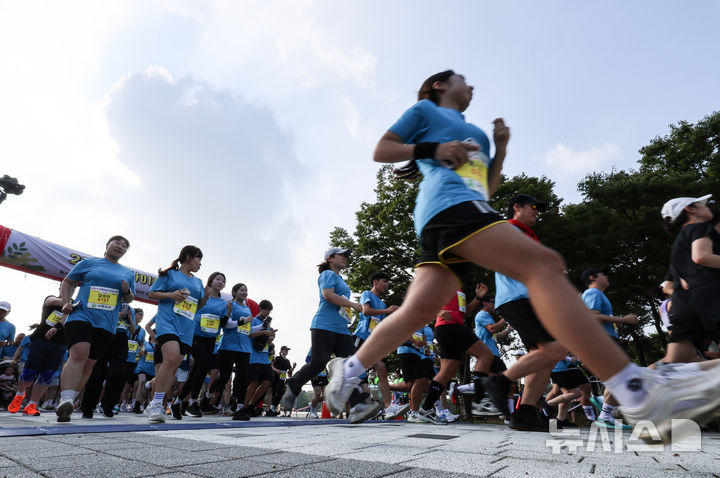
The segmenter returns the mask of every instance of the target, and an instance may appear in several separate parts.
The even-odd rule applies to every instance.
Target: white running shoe
[[[653,439],[649,430],[645,429],[639,437],[649,443],[668,443],[673,440],[677,441],[697,429],[693,426],[684,427],[680,426],[672,427],[672,419],[681,419],[692,420],[701,425],[713,416],[720,407],[720,368],[716,367],[702,373],[681,371],[653,371],[649,369],[643,369],[639,387],[643,387],[648,391],[643,403],[636,407],[619,407],[626,421],[633,425],[643,420],[652,422],[660,436],[658,440]]]
[[[410,409],[409,403],[404,405],[396,403],[391,403],[385,410],[384,414],[386,420],[391,420],[398,417],[406,414]]]
[[[472,401],[472,416],[499,416],[503,414],[495,407],[490,399],[485,397],[478,403]]]
[[[147,408],[146,412],[148,416],[149,423],[165,423],[165,411],[164,407],[160,404],[151,403]]]
[[[66,398],[61,400],[56,410],[57,420],[59,422],[69,422],[72,414],[74,410],[74,405],[73,400],[69,398]]]
[[[415,413],[415,416],[413,422],[418,423],[426,423],[440,425],[447,425],[448,423],[446,420],[440,417],[436,414],[434,410],[425,410],[421,408]]]
[[[329,380],[329,384],[326,387],[324,392],[326,404],[332,414],[336,416],[343,412],[350,396],[355,389],[359,389],[360,377],[344,377],[344,364],[345,358],[336,357],[328,363],[327,367]]]
[[[437,415],[447,421],[449,423],[451,423],[459,419],[460,415],[451,413],[448,409],[444,409]]]
[[[306,418],[312,418],[316,419],[319,418],[317,413],[314,408],[313,410],[311,407],[307,413]]]
[[[375,417],[382,411],[383,407],[380,402],[373,401],[370,404],[361,402],[351,408],[348,417],[349,421],[353,424],[360,423],[364,421]]]

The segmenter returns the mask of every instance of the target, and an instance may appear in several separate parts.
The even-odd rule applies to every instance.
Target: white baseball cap
[[[11,311],[11,306],[9,302],[4,301],[0,301],[0,309],[7,311]]]
[[[345,254],[349,252],[349,249],[345,249],[335,246],[334,246],[325,251],[323,259],[323,261],[327,260],[330,256],[337,254]]]
[[[663,205],[661,212],[663,219],[668,218],[672,221],[675,221],[685,208],[691,204],[698,202],[704,204],[713,195],[709,194],[698,198],[685,197],[675,198],[668,201]]]

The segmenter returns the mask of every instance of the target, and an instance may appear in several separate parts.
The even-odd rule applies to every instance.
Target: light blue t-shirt
[[[219,297],[209,297],[206,303],[194,316],[195,326],[194,335],[201,337],[217,337],[221,329],[220,321],[227,315],[227,304],[225,300]]]
[[[495,299],[495,306],[498,307],[504,304],[518,299],[529,298],[529,294],[525,285],[518,281],[496,272],[495,277],[496,290]]]
[[[319,293],[320,300],[318,309],[311,323],[310,329],[317,329],[331,331],[339,334],[350,335],[346,318],[341,315],[340,307],[329,302],[323,297],[322,289],[332,289],[335,293],[348,299],[350,296],[350,289],[340,275],[331,270],[326,270],[320,274],[318,279]]]
[[[578,367],[576,362],[566,357],[566,358],[558,362],[553,369],[552,372],[564,372],[570,370],[577,369]]]
[[[246,353],[250,354],[252,350],[251,340],[249,336],[251,323],[236,327],[228,328],[224,328],[222,338],[218,350],[226,350]],[[252,315],[250,308],[245,304],[233,302],[233,309],[229,320],[236,321],[242,317],[247,317]]]
[[[357,326],[354,335],[364,340],[368,338],[373,330],[381,320],[385,318],[385,314],[383,314],[372,316],[367,316],[363,314],[360,314],[360,318]],[[372,309],[386,309],[386,304],[381,299],[369,290],[365,290],[361,295],[360,304],[364,306],[367,302]]]
[[[133,363],[138,361],[138,353],[140,348],[145,342],[146,331],[142,327],[138,327],[136,330],[137,335],[133,337],[131,334],[128,338],[128,353],[127,357],[126,362],[133,362]]]
[[[158,277],[151,287],[150,292],[172,292],[185,288],[190,291],[190,295],[182,302],[177,304],[171,299],[163,299],[159,301],[155,322],[156,337],[169,334],[177,336],[182,343],[191,346],[195,329],[194,319],[197,307],[204,294],[204,286],[201,280],[194,276],[187,276],[179,270],[170,269],[166,275]]]
[[[423,142],[436,142],[441,143],[470,140],[480,147],[472,159],[478,159],[474,169],[482,179],[479,184],[470,178],[461,176],[462,172],[470,169],[470,163],[457,171],[445,168],[439,161],[431,159],[421,159],[416,162],[423,177],[416,200],[414,215],[416,233],[419,237],[422,230],[431,218],[440,212],[459,203],[478,200],[485,201],[489,199],[487,190],[488,170],[491,164],[489,139],[485,133],[475,126],[466,122],[464,115],[457,110],[438,106],[430,100],[421,100],[404,112],[401,117],[389,130],[399,136],[407,144],[415,144]]]
[[[121,307],[123,294],[121,284],[123,280],[127,281],[133,294],[135,293],[135,276],[131,270],[119,264],[110,261],[104,258],[84,258],[67,274],[68,278],[81,283],[77,297],[77,304],[73,311],[67,318],[66,322],[80,321],[89,323],[95,328],[99,328],[115,334],[118,318],[118,314]]]
[[[413,345],[411,345],[411,342],[406,342],[406,343],[397,348],[396,354],[413,354],[417,355],[422,358],[424,358],[424,354],[418,349]],[[420,340],[424,340],[424,331],[425,333],[424,327],[417,331],[413,334],[413,338]]]
[[[495,356],[500,356],[496,341],[493,336],[493,334],[484,326],[496,324],[492,317],[488,312],[482,310],[477,313],[475,320],[475,335],[492,351]]]
[[[149,341],[145,343],[145,355],[141,356],[141,357],[135,369],[135,373],[143,373],[154,376],[155,374],[155,369],[154,358],[155,348]]]
[[[589,309],[597,311],[604,315],[611,316],[613,315],[612,310],[612,306],[609,300],[601,290],[594,288],[588,288],[582,295],[582,300]],[[615,338],[618,338],[617,328],[616,324],[608,322],[602,321],[601,324],[609,335]]]
[[[249,362],[251,364],[270,364],[269,355],[268,357],[269,347],[269,343],[268,341],[262,351],[257,351],[253,346]],[[252,321],[252,327],[262,325],[263,320],[255,316]]]
[[[16,329],[14,325],[6,320],[0,321],[0,341],[13,341],[15,338]],[[0,347],[0,359],[8,355],[7,348],[12,346],[6,347]],[[14,355],[15,348],[12,348],[12,354]]]

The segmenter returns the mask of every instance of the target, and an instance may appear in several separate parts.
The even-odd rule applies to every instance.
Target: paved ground
[[[504,426],[460,423],[443,426],[421,425],[395,421],[350,425],[339,420],[317,421],[300,419],[258,418],[250,422],[232,422],[226,417],[189,418],[154,427],[154,431],[106,431],[110,429],[149,429],[143,416],[122,414],[113,419],[83,420],[75,413],[71,424],[57,424],[47,412],[40,417],[17,417],[0,411],[0,434],[14,434],[0,438],[0,477],[139,477],[144,476],[181,477],[242,477],[246,476],[293,477],[418,477],[441,476],[445,478],[472,476],[515,477],[605,476],[618,477],[678,476],[720,478],[720,434],[703,434],[701,443],[681,441],[682,448],[695,448],[700,445],[701,451],[632,451],[629,432],[618,442],[611,433],[604,451],[600,434],[594,451],[587,451],[588,429],[581,436],[583,446],[571,455],[566,446],[561,453],[553,453],[551,434],[516,432]],[[208,429],[191,428],[202,424]]]

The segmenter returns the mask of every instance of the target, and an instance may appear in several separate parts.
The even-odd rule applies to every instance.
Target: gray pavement
[[[704,433],[700,442],[682,441],[674,449],[647,451],[632,449],[641,442],[631,440],[628,431],[619,440],[610,432],[604,447],[601,433],[597,435],[593,452],[588,450],[588,429],[584,429],[579,437],[555,437],[545,433],[518,432],[501,425],[458,423],[442,426],[425,425],[394,421],[351,425],[341,421],[311,426],[305,424],[319,422],[303,419],[257,418],[249,422],[232,422],[229,417],[186,418],[181,421],[168,420],[168,425],[190,427],[203,423],[217,426],[209,429],[182,429],[133,432],[91,433],[94,427],[110,425],[119,429],[148,423],[142,415],[122,414],[112,419],[98,418],[83,420],[76,412],[71,423],[61,430],[71,434],[55,434],[57,424],[51,411],[39,417],[22,417],[0,412],[0,432],[13,429],[20,433],[51,433],[32,436],[0,437],[0,477],[135,477],[146,476],[179,477],[240,477],[261,475],[272,477],[417,477],[440,476],[450,478],[470,476],[513,477],[529,476],[534,478],[563,476],[642,477],[665,475],[720,478],[720,434]],[[568,440],[580,440],[581,445],[571,454],[572,442],[568,448]],[[289,425],[271,426],[283,422]]]

